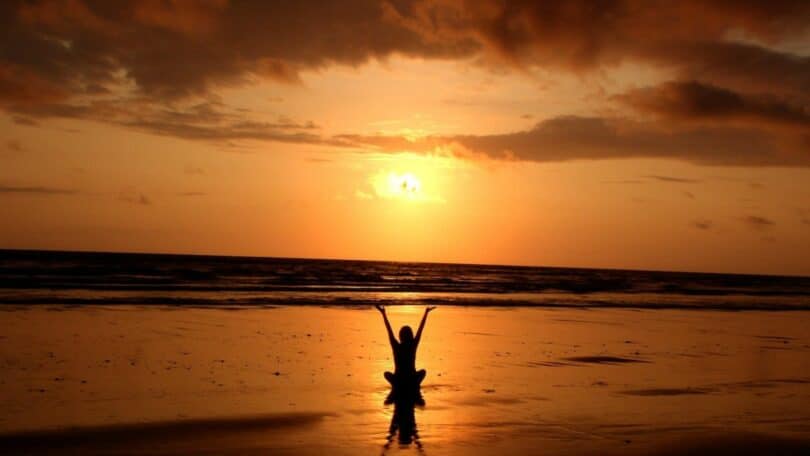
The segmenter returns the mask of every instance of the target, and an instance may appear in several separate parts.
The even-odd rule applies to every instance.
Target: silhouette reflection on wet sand
[[[424,408],[425,402],[419,389],[414,394],[399,395],[392,389],[385,401],[386,405],[394,404],[394,408],[387,438],[387,442],[384,446],[384,450],[389,449],[394,441],[396,440],[400,446],[409,446],[412,442],[421,453],[422,445],[419,438],[415,417],[415,407]]]

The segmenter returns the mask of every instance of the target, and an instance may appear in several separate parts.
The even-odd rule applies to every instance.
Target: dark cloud
[[[628,0],[505,1],[497,0],[349,0],[338,2],[287,2],[204,0],[193,2],[71,0],[11,1],[0,3],[0,105],[20,125],[36,125],[41,118],[64,117],[101,121],[160,135],[233,144],[240,139],[426,152],[442,146],[498,159],[537,161],[639,157],[675,158],[702,164],[804,166],[810,165],[810,137],[807,106],[810,101],[810,57],[787,52],[782,44],[809,32],[810,1],[775,0],[767,2]],[[296,85],[302,71],[314,71],[334,65],[355,66],[396,55],[449,60],[467,59],[502,70],[513,67],[555,69],[581,74],[632,61],[670,71],[678,81],[621,95],[618,99],[642,112],[668,121],[632,122],[621,118],[561,117],[544,120],[533,129],[496,135],[462,135],[411,140],[396,137],[345,135],[326,137],[310,122],[295,122],[282,118],[271,121],[209,101],[218,89],[268,79]]]
[[[351,144],[357,147],[372,147],[384,151],[435,152],[447,148],[460,155],[481,155],[494,159],[544,162],[589,159],[642,158],[674,158],[707,165],[784,166],[810,166],[810,153],[790,144],[780,142],[779,138],[762,131],[731,127],[705,127],[699,126],[670,130],[655,124],[614,118],[563,116],[542,121],[530,130],[504,134],[484,135],[432,136],[414,140],[402,137],[379,135],[375,136],[343,135],[334,138],[339,142]]]
[[[777,99],[771,96],[757,95],[746,95],[715,86],[694,81],[670,82],[655,87],[639,89],[617,96],[620,100],[642,111],[652,113],[668,119],[703,122],[712,120],[719,121],[739,121],[750,123],[806,129],[810,128],[810,106],[792,99]]]
[[[750,91],[777,94],[783,97],[792,96],[799,97],[806,102],[810,88],[810,57],[791,54],[760,46],[742,43],[728,42],[729,41],[671,43],[658,54],[649,60],[671,65],[679,69],[680,79],[693,79],[707,81],[711,84],[730,88],[735,91]]]
[[[0,25],[7,34],[0,47],[0,98],[9,105],[61,100],[75,94],[104,94],[123,77],[130,79],[143,94],[164,99],[205,93],[218,86],[247,83],[256,78],[268,78],[295,83],[301,70],[322,68],[333,64],[358,65],[373,59],[384,59],[394,54],[437,59],[460,59],[484,56],[522,66],[556,67],[580,72],[631,60],[669,65],[688,77],[710,76],[744,85],[761,84],[806,95],[810,90],[810,60],[765,47],[806,32],[810,8],[807,1],[747,2],[608,0],[527,1],[473,0],[349,0],[338,2],[285,2],[209,0],[177,3],[148,0],[128,0],[114,3],[98,0],[52,0],[31,2],[9,1],[0,6]],[[759,41],[762,45],[729,41],[727,36],[736,31]]]
[[[274,121],[252,120],[244,114],[218,102],[206,102],[189,105],[163,105],[141,100],[129,102],[111,99],[85,104],[45,104],[30,108],[39,116],[76,118],[111,123],[154,134],[192,140],[218,142],[230,147],[239,141],[248,140],[317,145],[387,152],[451,153],[464,158],[486,157],[490,159],[544,162],[628,158],[670,158],[708,165],[767,166],[810,166],[810,155],[803,145],[788,141],[781,136],[768,131],[732,126],[707,126],[697,125],[675,128],[664,127],[653,122],[640,122],[622,118],[563,116],[540,121],[533,129],[502,134],[476,135],[429,136],[416,139],[392,135],[357,135],[353,134],[323,135],[312,121],[297,122],[281,116]],[[697,181],[661,176],[646,176],[651,179],[681,183],[692,183]]]
[[[385,58],[393,54],[411,55],[426,58],[458,58],[471,55],[481,46],[469,37],[441,38],[410,24],[388,1],[352,0],[341,2],[285,2],[204,0],[197,2],[164,2],[149,0],[128,0],[113,4],[99,0],[53,0],[34,2],[9,1],[0,6],[0,23],[6,35],[0,46],[0,98],[6,103],[21,105],[43,101],[56,101],[78,93],[90,94],[106,92],[124,74],[146,95],[163,99],[202,94],[217,86],[247,83],[253,78],[268,78],[295,83],[301,69],[317,69],[333,64],[359,65],[373,58]]]
[[[81,104],[42,104],[23,108],[27,114],[43,118],[69,118],[90,120],[114,124],[158,135],[194,140],[221,142],[226,143],[233,140],[250,140],[339,145],[317,134],[318,126],[311,121],[297,122],[282,116],[273,121],[255,120],[219,102],[208,101],[190,104],[174,103],[168,105],[141,99],[123,99],[109,98]]]
[[[0,194],[20,194],[43,195],[71,195],[79,193],[75,190],[55,187],[41,186],[24,186],[4,185],[0,185]]]
[[[768,218],[762,216],[754,215],[748,215],[741,218],[740,220],[744,223],[751,228],[759,231],[763,231],[769,229],[775,225],[775,222]]]
[[[765,46],[785,39],[798,37],[807,31],[810,3],[800,0],[789,0],[765,7],[755,2],[715,2],[700,0],[685,0],[677,2],[634,0],[507,1],[465,1],[467,20],[445,25],[471,31],[514,64],[521,65],[564,68],[581,72],[630,61],[666,66],[687,78],[708,78],[722,85],[784,90],[806,97],[810,87],[810,59],[782,52]],[[727,38],[734,33],[743,34],[763,44],[735,42]]]
[[[122,125],[145,131],[154,134],[193,140],[220,141],[235,140],[254,140],[292,143],[329,144],[328,140],[323,139],[320,135],[307,132],[308,128],[303,129],[270,122],[240,122],[217,124],[213,124],[185,122],[169,122],[153,119],[134,118],[123,120]]]

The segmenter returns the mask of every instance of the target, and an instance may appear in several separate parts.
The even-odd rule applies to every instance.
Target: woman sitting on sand
[[[418,388],[427,373],[424,369],[416,371],[415,366],[416,351],[421,338],[422,332],[429,312],[435,309],[435,307],[427,307],[425,311],[415,337],[413,335],[412,329],[407,325],[402,327],[399,332],[399,342],[395,338],[386,314],[385,308],[379,305],[376,305],[377,310],[382,314],[387,331],[389,339],[393,352],[395,364],[395,373],[387,372],[384,375],[386,379],[394,388],[399,387],[409,387]]]

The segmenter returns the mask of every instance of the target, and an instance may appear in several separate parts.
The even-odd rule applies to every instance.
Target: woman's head
[[[411,327],[406,325],[401,328],[399,332],[399,337],[400,343],[408,343],[412,342],[414,338],[413,333]]]

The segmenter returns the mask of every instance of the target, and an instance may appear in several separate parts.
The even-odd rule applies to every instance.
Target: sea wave
[[[810,310],[810,278],[799,277],[534,267],[269,258],[221,257],[207,256],[27,251],[0,251],[0,304],[138,304],[218,306],[433,304],[480,306],[601,307],[718,309],[739,310],[751,309]]]

